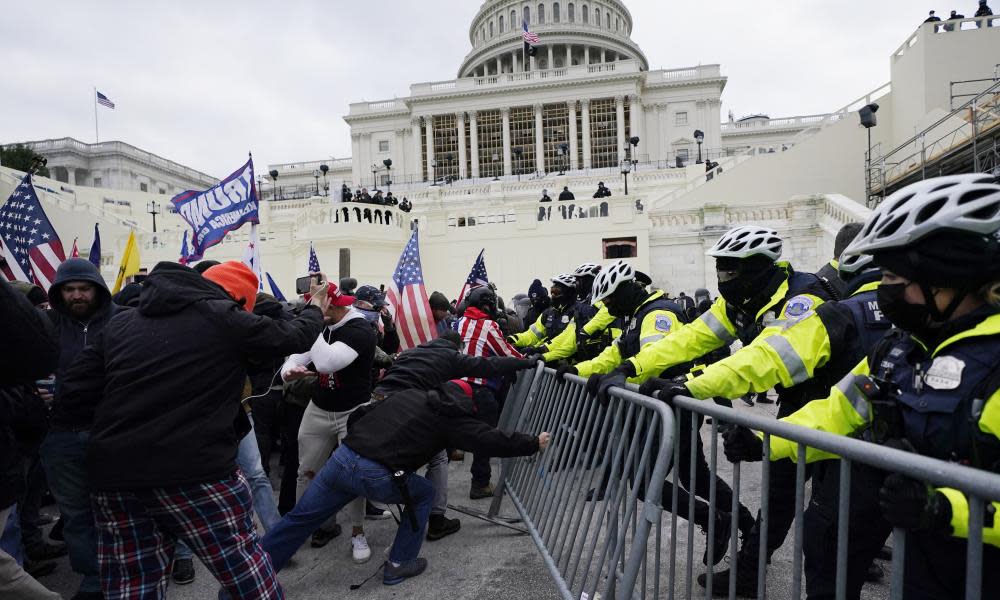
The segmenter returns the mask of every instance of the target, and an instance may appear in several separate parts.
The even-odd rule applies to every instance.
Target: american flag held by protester
[[[434,338],[436,329],[424,283],[419,251],[418,232],[415,230],[405,248],[393,276],[393,283],[388,290],[388,298],[395,311],[395,318],[400,337],[401,350],[405,350],[417,346]]]
[[[57,267],[66,259],[62,243],[45,213],[35,192],[31,179],[31,173],[27,173],[15,189],[4,205],[0,206],[0,248],[6,261],[2,272],[8,281],[17,280],[31,282],[47,290],[54,279]]]
[[[471,289],[481,286],[488,285],[489,281],[485,265],[484,254],[484,248],[479,254],[462,288],[460,294],[456,297],[459,303],[464,299],[466,295]]]

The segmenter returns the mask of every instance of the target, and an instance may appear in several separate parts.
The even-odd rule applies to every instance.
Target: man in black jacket
[[[433,484],[414,472],[448,446],[501,457],[530,455],[547,447],[550,435],[544,432],[537,436],[519,433],[506,434],[482,422],[477,416],[471,386],[463,381],[452,381],[431,390],[405,389],[391,394],[387,399],[362,407],[351,424],[347,437],[324,466],[297,505],[264,537],[263,544],[278,570],[282,568],[308,536],[327,518],[362,494],[378,502],[406,505],[405,517],[398,529],[383,575],[383,584],[394,585],[423,572],[427,565],[427,560],[418,557],[435,493]],[[453,355],[457,350],[441,349]]]
[[[85,259],[71,258],[59,265],[53,285],[48,290],[50,308],[48,314],[54,323],[59,347],[59,358],[55,373],[55,392],[39,389],[42,399],[52,402],[50,429],[40,449],[40,456],[50,489],[57,502],[64,524],[64,535],[72,569],[83,577],[74,600],[101,599],[97,554],[97,537],[91,505],[89,481],[86,472],[86,455],[90,433],[90,422],[72,423],[66,417],[62,395],[62,380],[67,369],[89,343],[93,341],[120,308],[112,302],[110,293],[97,267]]]
[[[251,428],[241,405],[248,358],[285,354],[308,348],[322,328],[322,311],[327,303],[326,288],[317,288],[310,303],[290,322],[252,315],[258,280],[243,263],[230,262],[207,269],[204,278],[188,267],[166,262],[158,264],[144,284],[139,307],[116,315],[69,368],[62,383],[63,424],[77,429],[92,423],[88,461],[99,540],[97,547],[105,598],[151,597],[165,585],[165,572],[179,539],[191,547],[228,593],[235,598],[281,598],[281,590],[271,565],[259,544],[252,519],[251,492],[236,464],[237,443]]]

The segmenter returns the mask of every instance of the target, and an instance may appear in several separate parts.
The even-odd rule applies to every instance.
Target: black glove
[[[516,346],[516,340],[514,335],[507,335],[505,339],[510,345],[515,346]]]
[[[578,346],[585,344],[591,339],[591,335],[581,329],[576,335],[576,341]]]
[[[565,382],[564,376],[568,373],[574,375],[578,375],[578,369],[574,366],[565,365],[558,368],[556,374],[556,382],[561,385]]]
[[[951,521],[952,515],[950,504],[945,496],[925,483],[894,472],[886,478],[879,492],[879,503],[884,517],[892,526],[912,530],[923,530],[948,535],[952,533]]]
[[[723,432],[724,455],[731,462],[756,462],[762,460],[763,454],[763,441],[747,428],[740,425]]]
[[[536,354],[544,354],[547,350],[542,346],[533,346],[520,349],[519,350],[522,354],[526,356]]]
[[[536,367],[536,361],[521,358],[509,357],[493,357],[490,360],[496,369],[505,375],[513,373],[520,370]]]
[[[610,400],[609,391],[611,387],[624,387],[628,376],[624,369],[619,368],[605,375],[594,374],[588,379],[587,386],[587,393],[591,396],[595,396],[602,405],[608,406]]]
[[[640,387],[639,393],[645,395],[656,398],[668,405],[672,407],[674,398],[679,395],[688,396],[692,396],[686,385],[665,379],[653,378],[643,383]]]

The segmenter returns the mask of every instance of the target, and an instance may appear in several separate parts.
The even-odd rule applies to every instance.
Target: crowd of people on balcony
[[[973,17],[993,16],[993,12],[989,6],[987,0],[979,0],[977,10]],[[923,22],[930,23],[940,22],[943,20],[936,15],[936,11],[930,10],[928,18]],[[952,10],[949,17],[945,20],[953,20],[966,18],[964,14],[960,14],[957,10]],[[955,25],[944,25],[943,28],[946,31],[954,31]]]

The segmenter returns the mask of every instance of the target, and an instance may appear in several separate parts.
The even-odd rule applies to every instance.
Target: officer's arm
[[[583,331],[589,335],[593,336],[595,334],[605,330],[615,319],[609,312],[607,308],[601,301],[594,305],[600,307],[595,316],[583,326]]]
[[[964,493],[958,490],[949,488],[938,488],[938,491],[945,495],[951,506],[953,537],[968,538],[969,504]],[[996,390],[986,403],[979,424],[979,429],[984,433],[1000,438],[1000,390]],[[986,506],[986,516],[983,529],[983,541],[993,546],[1000,546],[1000,502],[992,502],[992,519],[990,513],[990,505]]]
[[[869,367],[867,357],[833,387],[828,398],[811,401],[781,421],[817,430],[845,436],[850,435],[870,422],[872,413],[871,404],[860,386],[860,378],[867,378]],[[770,456],[772,460],[787,458],[796,459],[798,443],[771,435],[770,440]],[[806,451],[806,462],[837,458],[836,455],[809,446]]]
[[[574,321],[571,320],[561,333],[547,343],[548,352],[543,355],[543,359],[547,362],[563,359],[572,356],[576,351],[576,330]]]
[[[609,373],[622,363],[621,354],[618,347],[618,340],[615,340],[612,344],[607,347],[596,357],[590,360],[584,361],[575,365],[579,375],[586,378],[593,374],[604,374]]]
[[[823,320],[813,313],[796,322],[789,321],[786,327],[769,327],[751,343],[728,357],[705,368],[702,374],[688,381],[686,385],[696,399],[719,397],[735,399],[749,392],[763,392],[779,384],[785,387],[791,387],[812,378],[815,370],[827,363],[831,356],[831,343],[829,334]]]
[[[720,296],[709,310],[696,320],[681,327],[673,334],[659,341],[642,348],[637,355],[628,360],[633,363],[637,377],[646,378],[657,376],[668,368],[694,359],[731,342],[736,339],[734,327],[726,314],[725,302]]]
[[[540,345],[546,338],[546,329],[543,324],[544,312],[526,331],[512,336],[514,346],[521,348]]]
[[[682,328],[683,324],[675,313],[667,310],[655,310],[646,315],[640,327],[640,352],[644,348],[654,345]],[[647,371],[628,380],[632,383],[642,383],[656,374],[651,371]]]

